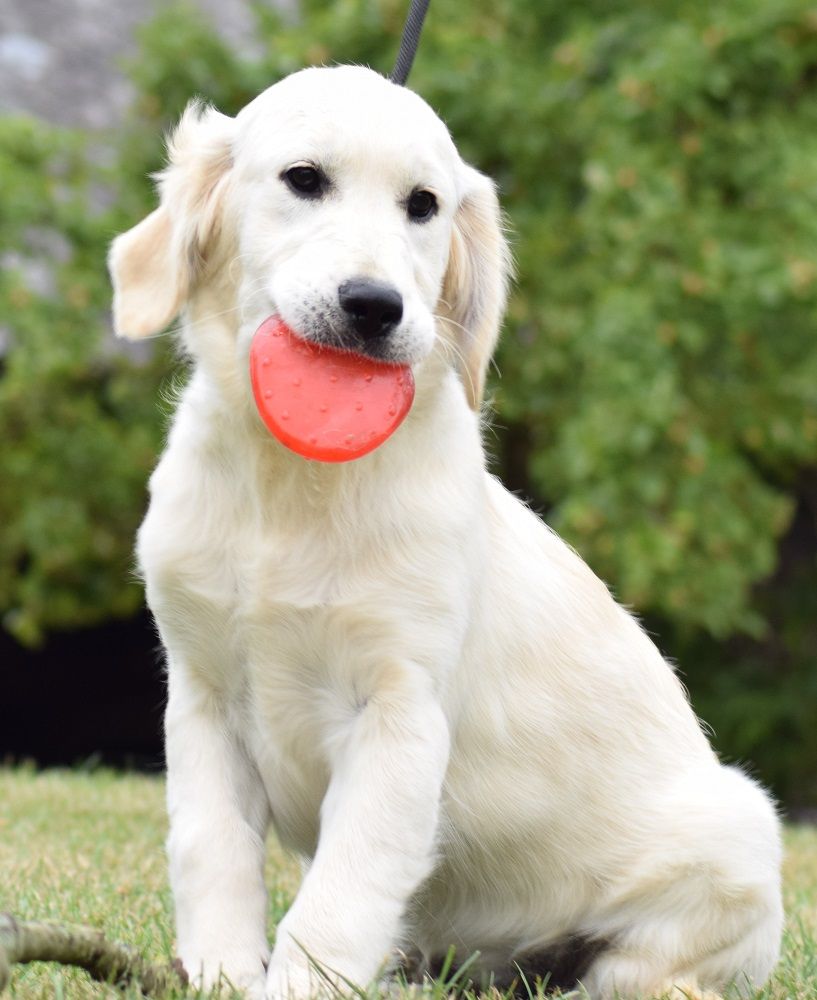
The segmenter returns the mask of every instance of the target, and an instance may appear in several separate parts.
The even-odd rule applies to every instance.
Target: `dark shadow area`
[[[40,650],[29,650],[19,645],[5,633],[0,633],[0,762],[30,760],[41,766],[96,764],[152,770],[163,769],[161,725],[165,698],[164,672],[157,636],[146,611],[132,620],[116,622],[92,629],[53,634]]]

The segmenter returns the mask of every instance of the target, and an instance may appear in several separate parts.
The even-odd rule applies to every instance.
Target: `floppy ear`
[[[467,185],[455,217],[448,263],[443,285],[441,311],[453,321],[450,332],[458,348],[464,385],[470,406],[478,411],[482,400],[487,369],[498,338],[512,269],[510,250],[503,234],[501,214],[495,187],[489,179],[470,167],[466,167]]]
[[[159,332],[171,322],[183,307],[204,266],[221,224],[221,206],[229,176],[233,119],[195,101],[189,104],[168,144],[168,167],[157,176],[160,199],[159,207],[133,228],[115,239],[110,249],[108,264],[114,290],[114,327],[117,335],[135,339]]]

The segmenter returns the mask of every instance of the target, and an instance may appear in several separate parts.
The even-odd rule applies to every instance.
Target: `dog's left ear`
[[[444,325],[446,334],[454,341],[458,351],[465,390],[470,406],[477,411],[482,401],[487,370],[498,338],[506,301],[508,284],[512,274],[512,261],[509,247],[503,232],[501,212],[494,184],[490,179],[466,165],[465,170],[466,185],[455,217],[448,262],[440,304],[440,312],[453,322]]]
[[[135,339],[161,332],[182,309],[207,263],[221,227],[221,209],[230,170],[234,120],[194,100],[187,107],[168,144],[168,165],[158,176],[160,206],[133,228],[117,237],[111,246],[108,263],[114,289],[114,328],[119,336]]]

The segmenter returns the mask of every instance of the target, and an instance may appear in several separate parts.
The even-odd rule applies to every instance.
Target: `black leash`
[[[390,78],[395,83],[399,85],[405,85],[413,63],[424,21],[430,0],[412,0],[402,36],[399,50],[394,69]]]

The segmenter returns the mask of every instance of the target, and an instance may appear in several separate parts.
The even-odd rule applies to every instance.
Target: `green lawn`
[[[162,778],[107,773],[43,772],[0,769],[0,911],[9,911],[21,918],[53,919],[99,926],[111,937],[133,945],[155,960],[167,960],[174,952],[170,897],[166,879],[163,845],[165,830]],[[771,984],[757,996],[760,1000],[817,1000],[817,829],[793,827],[787,831],[788,854],[786,876],[788,927],[784,957]],[[93,983],[80,971],[58,971],[55,966],[33,965],[15,972],[9,995],[24,1000],[95,1000],[123,996],[118,991]],[[267,882],[270,889],[270,919],[274,924],[288,904],[298,884],[298,866],[271,844],[267,864]]]

